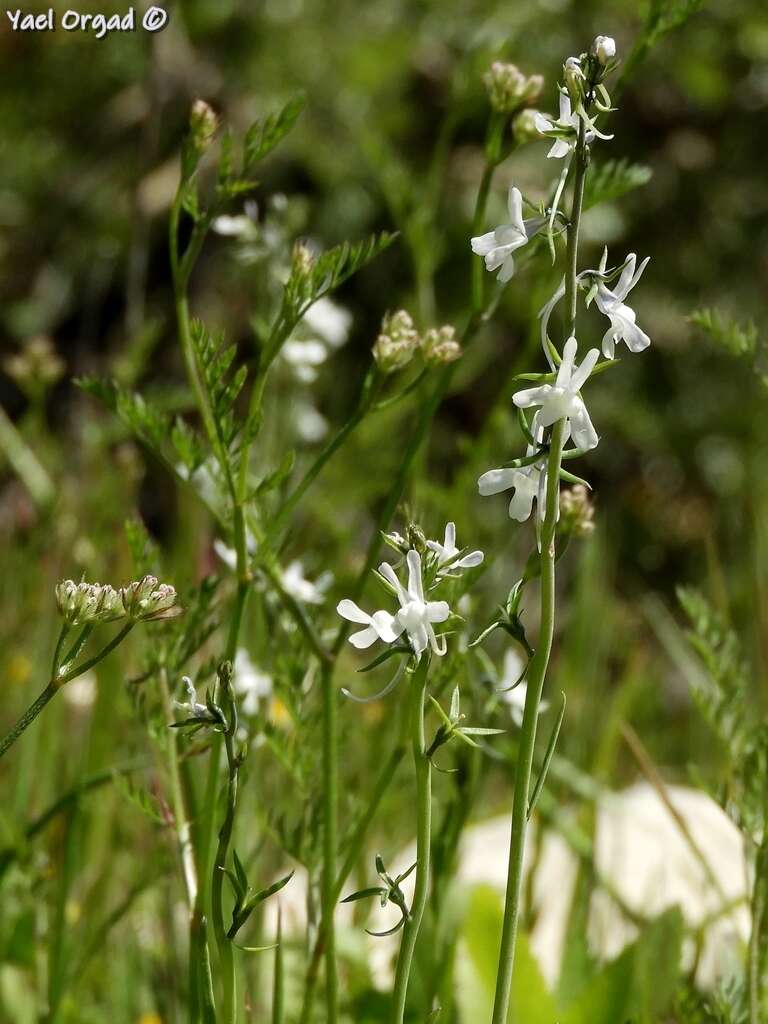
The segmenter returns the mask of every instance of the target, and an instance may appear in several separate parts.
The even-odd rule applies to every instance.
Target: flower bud
[[[455,328],[451,325],[445,325],[439,328],[430,328],[425,334],[421,343],[424,362],[429,366],[436,366],[450,363],[459,359],[463,353],[456,337]]]
[[[615,40],[609,36],[598,35],[594,40],[590,49],[591,55],[597,58],[598,62],[604,67],[611,60],[616,56],[616,45]]]
[[[572,102],[575,106],[582,102],[584,95],[584,84],[585,78],[580,59],[576,57],[568,57],[565,62],[563,68],[563,76],[565,85]]]
[[[496,112],[509,113],[522,106],[533,101],[539,96],[544,84],[543,76],[539,75],[525,76],[515,65],[497,61],[492,64],[490,69],[483,77],[492,107]]]
[[[212,107],[202,99],[196,99],[193,104],[190,113],[190,132],[195,148],[202,153],[208,148],[218,127],[218,118]]]
[[[315,261],[315,257],[311,248],[304,241],[298,241],[293,245],[292,256],[292,264],[294,271],[302,275],[306,275],[310,273],[313,267]]]
[[[421,526],[412,522],[407,525],[406,532],[406,536],[408,547],[416,550],[420,554],[424,554],[427,550],[427,538]]]
[[[516,144],[521,145],[533,141],[539,140],[541,136],[539,129],[537,126],[536,119],[542,116],[539,112],[531,108],[525,108],[516,115],[512,122],[512,131]]]
[[[582,483],[567,489],[561,489],[559,503],[560,511],[559,532],[578,537],[585,537],[591,535],[594,530],[594,507],[586,487]]]
[[[410,315],[404,310],[399,310],[392,314],[387,314],[382,321],[381,331],[373,347],[373,356],[379,368],[383,373],[388,374],[400,369],[410,362],[419,346],[420,339]]]
[[[3,363],[3,368],[22,390],[31,395],[41,394],[61,378],[65,370],[65,364],[54,348],[50,339],[44,336],[35,336],[24,341],[21,351],[8,357]]]
[[[175,617],[182,613],[175,588],[167,584],[159,584],[156,577],[149,575],[121,589],[121,599],[126,614],[135,621],[151,621]]]
[[[83,582],[77,584],[71,580],[64,580],[56,585],[55,594],[59,612],[70,625],[105,623],[121,618],[125,614],[119,593],[111,585],[91,584]]]

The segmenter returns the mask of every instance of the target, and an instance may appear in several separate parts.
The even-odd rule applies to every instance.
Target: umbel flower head
[[[156,577],[146,574],[141,580],[136,581],[121,589],[122,604],[126,615],[134,621],[154,621],[176,617],[184,611],[178,603],[178,596],[174,586],[159,583]]]
[[[420,345],[420,338],[409,313],[402,309],[390,314],[386,314],[382,322],[381,330],[372,349],[374,358],[380,370],[387,375],[402,368],[410,362]]]
[[[499,113],[510,113],[525,105],[534,102],[541,92],[544,82],[543,76],[536,74],[526,77],[514,64],[495,61],[483,77],[488,93],[492,108]]]
[[[110,622],[122,618],[125,613],[120,593],[111,586],[98,583],[75,583],[71,578],[57,583],[55,590],[56,602],[60,613],[69,625],[80,625]]]
[[[379,575],[388,583],[398,600],[400,607],[395,616],[382,609],[370,615],[358,607],[352,600],[344,599],[338,603],[337,612],[346,620],[367,626],[349,637],[351,644],[360,649],[368,648],[378,639],[393,644],[405,631],[415,654],[418,658],[430,647],[435,654],[442,656],[447,652],[445,638],[435,636],[434,624],[446,621],[451,613],[446,601],[427,601],[424,594],[421,556],[416,550],[410,549],[406,556],[408,571],[408,585],[403,586],[391,564],[384,562],[379,567]]]
[[[421,341],[422,355],[426,366],[437,366],[447,364],[458,360],[462,354],[462,349],[456,337],[455,328],[451,325],[445,325],[439,328],[431,328],[426,331]]]
[[[471,239],[471,247],[473,252],[484,257],[486,269],[492,272],[499,269],[497,279],[501,282],[508,282],[514,274],[515,265],[513,255],[516,250],[526,245],[530,239],[546,222],[546,217],[540,216],[524,220],[522,214],[522,195],[518,187],[512,186],[509,191],[508,200],[509,224],[503,224],[491,231]]]

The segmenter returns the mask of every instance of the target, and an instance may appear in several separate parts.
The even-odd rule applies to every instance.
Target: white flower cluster
[[[445,635],[437,635],[433,626],[447,621],[451,613],[448,603],[444,600],[432,601],[425,594],[425,570],[429,569],[433,588],[446,578],[463,569],[475,567],[483,561],[483,552],[475,551],[465,554],[456,545],[455,523],[447,523],[443,542],[426,541],[428,553],[424,561],[415,547],[408,550],[405,559],[408,571],[408,583],[404,585],[391,565],[385,561],[377,569],[380,577],[398,600],[399,610],[394,614],[382,609],[369,615],[350,599],[343,599],[337,606],[337,613],[347,620],[365,627],[349,636],[350,643],[358,649],[368,649],[377,639],[392,644],[405,632],[415,655],[419,657],[429,648],[440,657],[447,651]]]
[[[571,441],[578,451],[589,451],[597,446],[599,438],[580,392],[595,368],[600,352],[592,347],[577,365],[578,344],[575,335],[566,340],[558,366],[548,334],[548,323],[555,306],[566,295],[563,282],[540,311],[542,344],[551,372],[548,380],[515,393],[512,400],[519,410],[535,409],[529,428],[530,440],[525,457],[506,467],[489,470],[478,479],[479,494],[486,496],[512,489],[513,493],[509,505],[509,516],[521,522],[529,518],[536,500],[539,519],[544,520],[547,488],[547,430],[557,423],[563,421],[563,445]],[[608,270],[606,249],[597,268],[583,271],[576,278],[577,288],[587,290],[586,304],[594,303],[610,323],[601,341],[604,358],[613,360],[617,343],[624,342],[630,352],[640,352],[650,345],[650,337],[637,325],[635,312],[625,301],[647,267],[647,258],[637,266],[637,255],[631,252],[620,266]],[[611,138],[598,132],[584,107],[584,61],[597,61],[602,69],[615,57],[615,43],[610,37],[597,37],[590,57],[569,58],[564,67],[564,84],[559,87],[560,115],[556,121],[537,114],[538,130],[555,141],[548,155],[555,158],[571,157],[578,137],[580,121],[586,126],[585,141]],[[484,256],[487,270],[499,270],[498,280],[508,282],[514,271],[513,253],[527,243],[555,213],[525,221],[522,217],[522,195],[514,185],[509,192],[510,223],[470,240],[474,253]],[[600,112],[610,109],[608,99],[594,104]],[[597,91],[607,97],[603,86],[598,84]]]

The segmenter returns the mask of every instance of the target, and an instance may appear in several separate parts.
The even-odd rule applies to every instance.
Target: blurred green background
[[[642,3],[538,0],[523,4],[463,1],[200,0],[171,5],[169,25],[159,34],[12,33],[5,18],[0,33],[0,403],[42,465],[56,492],[52,510],[37,502],[0,450],[0,665],[5,683],[0,719],[9,726],[44,678],[55,623],[53,585],[63,575],[121,582],[132,574],[121,523],[138,513],[163,550],[165,575],[181,589],[216,568],[213,526],[192,499],[111,415],[71,384],[85,373],[109,374],[181,411],[191,406],[176,338],[167,251],[167,216],[176,185],[178,153],[192,99],[206,98],[235,133],[301,89],[308,103],[296,130],[265,167],[248,209],[260,225],[254,245],[213,234],[192,280],[193,312],[237,341],[244,361],[253,352],[251,318],[261,316],[271,272],[299,236],[325,247],[383,229],[400,229],[399,241],[334,296],[352,315],[351,337],[308,389],[285,375],[276,382],[265,464],[291,431],[294,408],[310,399],[328,423],[339,425],[351,408],[383,313],[405,306],[421,325],[464,322],[469,303],[471,213],[482,167],[487,101],[481,76],[494,58],[546,76],[540,108],[551,111],[563,56],[582,51],[597,32],[616,36],[620,56],[630,53],[648,10]],[[768,14],[749,0],[706,2],[683,26],[634,56],[615,94],[614,141],[596,147],[595,160],[623,159],[651,170],[647,184],[586,214],[581,266],[596,266],[604,240],[616,262],[631,250],[652,261],[632,298],[653,347],[591,384],[590,409],[603,442],[582,468],[595,489],[597,531],[563,562],[562,636],[552,686],[569,692],[569,713],[561,744],[574,763],[617,785],[636,776],[635,762],[612,734],[595,753],[594,709],[615,697],[670,780],[686,780],[690,763],[712,776],[718,754],[691,706],[675,651],[676,585],[698,585],[738,631],[754,670],[754,705],[766,701],[768,648],[768,406],[762,366],[688,321],[693,311],[713,306],[763,338],[768,261],[768,180],[765,173],[765,113],[768,102]],[[535,313],[560,280],[543,247],[523,265],[455,377],[407,500],[433,536],[447,517],[458,521],[460,541],[502,554],[478,603],[486,615],[505,594],[531,543],[505,517],[504,503],[476,498],[478,473],[516,454],[520,444],[509,402],[514,374],[541,367]],[[414,418],[412,406],[372,420],[324,474],[300,514],[286,557],[302,557],[308,576],[332,569],[341,583],[352,574]],[[130,704],[107,669],[93,718],[59,706],[2,768],[6,839],[83,771],[131,757],[143,742]],[[101,797],[102,820],[79,822],[91,846],[80,888],[92,896],[117,834],[144,850],[162,850],[162,838]],[[534,142],[513,153],[496,174],[486,229],[498,223],[512,181],[535,201],[546,194],[559,169],[544,160],[548,143]],[[59,864],[74,840],[58,833],[49,838]],[[13,920],[12,949],[28,950],[17,931],[35,923]],[[157,972],[174,974],[173,957],[158,953]],[[603,332],[598,315],[589,313],[593,345]],[[82,3],[79,10],[122,10]]]

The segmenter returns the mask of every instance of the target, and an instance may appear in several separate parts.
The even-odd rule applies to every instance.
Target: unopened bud
[[[539,112],[531,108],[525,108],[516,115],[512,122],[512,130],[515,142],[519,145],[538,140],[542,137],[536,123],[536,119],[541,116]]]
[[[427,551],[427,538],[422,528],[417,523],[408,523],[406,530],[406,534],[408,547],[414,549],[422,555]]]
[[[201,152],[207,149],[218,127],[218,116],[210,105],[202,99],[196,99],[193,104],[190,113],[190,132],[196,149]]]
[[[404,309],[391,314],[387,314],[382,322],[381,331],[373,347],[373,356],[380,370],[386,374],[399,370],[410,362],[419,346],[420,340],[410,315]]]
[[[315,261],[315,257],[310,247],[304,241],[298,241],[293,245],[292,256],[292,264],[294,269],[300,274],[305,275],[310,273]]]
[[[435,366],[454,362],[461,357],[462,351],[456,336],[455,328],[451,325],[445,325],[439,328],[430,328],[425,334],[422,340],[422,352],[425,363],[429,366]]]
[[[56,585],[55,594],[59,612],[70,625],[105,623],[121,618],[125,614],[120,595],[112,586],[96,583],[90,584],[83,582],[78,584],[71,580],[64,580]]]
[[[577,484],[571,488],[562,490],[560,494],[560,520],[557,529],[562,533],[578,537],[585,537],[591,535],[594,530],[594,507],[586,487],[582,484]]]
[[[585,78],[580,59],[576,57],[570,57],[566,59],[563,68],[563,72],[564,82],[572,102],[575,106],[583,100],[584,92],[584,84]]]
[[[590,49],[591,55],[597,58],[598,62],[604,67],[611,60],[616,56],[616,45],[615,40],[609,36],[598,35],[594,40]]]
[[[175,617],[183,612],[179,605],[177,593],[173,586],[159,583],[156,577],[148,575],[139,580],[123,587],[120,592],[123,606],[127,615],[135,621],[152,621]]]
[[[501,113],[509,113],[535,100],[541,92],[544,82],[543,76],[537,74],[530,76],[524,75],[515,65],[497,61],[492,64],[490,69],[483,77],[488,93],[491,105],[494,110]]]

